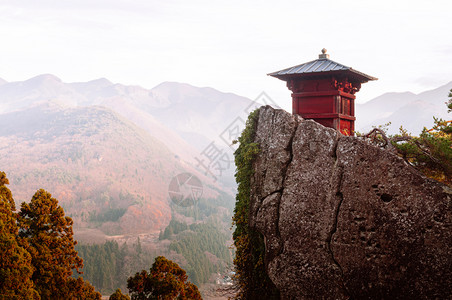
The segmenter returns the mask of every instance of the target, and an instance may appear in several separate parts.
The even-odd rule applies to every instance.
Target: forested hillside
[[[76,249],[85,262],[83,270],[83,277],[89,281],[100,291],[104,294],[111,294],[118,288],[126,291],[126,279],[133,274],[142,270],[145,266],[149,266],[156,256],[163,255],[177,262],[187,273],[189,280],[200,287],[206,284],[213,284],[219,279],[228,278],[232,263],[231,233],[229,229],[233,202],[233,198],[224,193],[221,197],[213,199],[201,199],[192,207],[181,207],[171,203],[172,218],[168,226],[157,235],[152,237],[142,234],[142,238],[123,237],[100,244],[90,244],[84,243],[77,245]]]
[[[104,295],[110,295],[118,288],[126,292],[127,279],[135,273],[151,265],[156,254],[149,251],[143,248],[138,239],[133,245],[129,246],[125,243],[119,244],[115,241],[108,241],[103,244],[79,245],[75,247],[79,254],[84,260],[83,277],[90,282]]]
[[[94,227],[106,234],[141,232],[151,230],[159,230],[170,218],[170,210],[166,200],[167,195],[166,182],[183,168],[175,157],[164,146],[131,123],[109,110],[99,107],[66,109],[50,104],[18,112],[6,114],[0,120],[0,162],[11,179],[13,191],[18,201],[24,201],[32,192],[40,187],[45,187],[53,192],[76,223],[76,227]],[[146,212],[146,218],[139,218],[138,213]]]

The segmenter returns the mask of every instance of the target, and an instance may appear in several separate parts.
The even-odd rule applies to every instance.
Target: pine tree
[[[41,189],[35,193],[30,203],[22,203],[18,218],[20,226],[20,236],[28,242],[24,245],[32,257],[32,263],[35,268],[32,278],[36,288],[42,299],[66,299],[69,288],[67,288],[73,268],[78,272],[83,266],[82,260],[74,249],[76,242],[73,238],[72,222],[71,218],[65,216],[63,208],[58,205],[58,201],[49,193]]]
[[[162,256],[156,258],[149,272],[143,270],[128,279],[127,284],[132,300],[153,299],[202,299],[197,287],[187,280],[188,278],[185,271],[177,264],[169,260]]]
[[[101,300],[101,294],[95,291],[94,287],[88,282],[84,280],[80,277],[76,279],[71,277],[69,277],[65,286],[61,288],[61,293],[65,297],[61,299],[85,300]]]
[[[33,268],[31,264],[31,255],[17,242],[18,234],[18,228],[16,224],[15,205],[11,192],[5,185],[9,183],[4,172],[0,172],[0,263],[0,299],[40,299],[33,285],[31,278],[33,272]]]
[[[109,300],[130,300],[130,297],[127,295],[122,294],[121,289],[117,289],[109,298]]]
[[[448,121],[437,118],[434,118],[434,126],[430,129],[424,128],[418,137],[409,135],[402,127],[400,134],[389,138],[399,155],[407,162],[429,177],[452,186],[452,121]],[[452,110],[452,89],[449,94],[450,99],[446,103],[449,114]]]

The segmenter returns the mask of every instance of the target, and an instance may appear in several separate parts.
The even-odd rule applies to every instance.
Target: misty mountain
[[[198,88],[190,85],[171,82],[165,82],[152,89],[151,91],[156,99],[166,99],[161,101],[162,105],[159,107],[154,107],[148,111],[157,119],[168,127],[176,131],[187,141],[197,146],[200,150],[212,141],[219,141],[220,134],[238,117],[247,118],[245,111],[248,106],[252,104],[252,100],[229,93],[223,93],[211,88]]]
[[[383,125],[389,122],[392,122],[388,132],[393,134],[398,133],[400,126],[402,126],[414,135],[418,135],[422,131],[423,127],[431,128],[434,123],[433,117],[437,117],[445,119],[451,119],[450,114],[448,115],[445,103],[448,99],[449,92],[452,87],[452,82],[435,89],[416,94],[410,92],[400,93],[386,93],[363,104],[356,104],[356,123],[355,128],[362,133],[370,131],[373,126]]]
[[[108,107],[148,130],[150,134],[163,142],[174,152],[181,156],[187,153],[197,153],[197,151],[184,141],[179,136],[160,124],[150,115],[142,111],[137,103],[145,103],[153,100],[147,96],[150,92],[138,87],[127,87],[116,84],[116,85],[105,79],[99,79],[84,83],[64,83],[58,78],[52,75],[47,74],[45,75],[40,75],[22,82],[13,82],[4,84],[0,86],[0,113],[4,113],[24,109],[50,101],[57,103],[63,107],[70,107],[98,105]],[[185,149],[182,153],[177,153],[181,149]]]
[[[160,230],[169,222],[171,214],[168,199],[168,184],[173,177],[182,172],[190,172],[202,179],[205,185],[203,191],[205,196],[214,198],[219,194],[210,180],[175,156],[165,145],[152,137],[144,130],[107,108],[98,106],[67,108],[49,102],[27,109],[3,114],[0,119],[0,168],[8,174],[16,202],[28,201],[37,189],[44,188],[51,192],[80,227],[91,226],[103,221],[99,230],[107,234],[129,233]]]
[[[186,84],[164,83],[151,90],[139,87],[114,84],[105,79],[76,83],[65,83],[55,76],[46,74],[20,82],[1,82],[0,87],[0,168],[8,174],[17,202],[27,201],[38,188],[45,188],[53,194],[81,227],[95,227],[105,234],[129,233],[163,229],[170,220],[168,185],[174,175],[183,172],[190,172],[200,178],[205,186],[204,197],[216,198],[220,193],[234,194],[232,151],[226,143],[216,145],[221,152],[229,151],[228,168],[217,178],[213,178],[198,165],[202,150],[221,133],[240,112],[245,119],[244,109],[252,103],[248,99],[209,88],[197,88]],[[103,220],[103,224],[95,225],[96,216]]]
[[[223,183],[230,189],[236,185],[233,179],[232,155],[233,151],[230,147],[233,138],[229,135],[226,139],[219,136],[238,118],[242,130],[250,106],[254,103],[246,98],[229,93],[223,93],[211,88],[198,88],[185,84],[170,82],[165,82],[150,90],[137,86],[127,86],[113,83],[103,78],[87,82],[71,83],[65,83],[53,75],[45,74],[20,82],[11,82],[0,85],[0,114],[24,109],[50,101],[64,107],[91,106],[95,105],[107,107],[144,129],[152,136],[163,143],[176,155],[188,163],[203,168],[200,162],[204,150],[210,146],[221,153],[226,166],[214,174],[209,170],[204,170],[207,174]],[[240,130],[234,130],[235,135],[239,134]]]
[[[141,114],[149,114],[148,119],[155,127],[157,121],[170,129],[175,131],[193,146],[194,144],[200,151],[205,146],[200,144],[215,140],[228,124],[239,116],[243,116],[245,110],[252,102],[251,100],[231,93],[223,93],[211,88],[198,88],[187,84],[171,82],[165,82],[150,90],[137,86],[126,86],[119,84],[115,84],[103,78],[87,82],[73,83],[64,83],[54,75],[46,74],[37,76],[25,81],[0,84],[0,113],[4,113],[22,109],[47,101],[55,101],[66,107],[99,105],[111,108],[119,114],[130,114],[127,118],[133,120],[134,116],[131,111]],[[174,140],[176,136],[171,136],[170,140]],[[196,139],[203,143],[196,143]]]

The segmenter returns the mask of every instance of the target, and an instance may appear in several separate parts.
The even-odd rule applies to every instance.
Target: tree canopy
[[[122,294],[121,289],[117,289],[109,298],[109,300],[130,300],[130,297],[127,295]]]
[[[70,217],[65,217],[63,208],[59,205],[56,199],[51,197],[51,194],[40,188],[33,196],[30,203],[22,203],[18,218],[21,230],[19,235],[27,240],[27,244],[25,245],[32,258],[32,263],[36,269],[32,277],[34,283],[41,297],[46,298],[52,298],[63,297],[62,292],[62,286],[66,286],[68,279],[72,274],[72,269],[80,270],[83,266],[82,260],[74,249],[76,242],[73,238],[72,221]]]
[[[34,269],[31,263],[31,257],[27,250],[18,243],[18,228],[16,222],[15,206],[11,192],[6,186],[9,182],[4,172],[0,172],[0,263],[0,299],[40,299],[34,287],[33,281],[31,279]]]
[[[74,249],[76,242],[73,238],[72,220],[64,215],[64,210],[58,205],[58,201],[44,190],[37,190],[30,203],[22,203],[20,213],[15,213],[15,206],[11,192],[5,185],[9,183],[4,172],[0,172],[0,299],[101,299],[101,295],[95,291],[92,285],[80,278],[71,278],[73,268],[78,271],[83,265],[82,260]]]
[[[177,264],[169,260],[162,256],[157,256],[152,266],[149,273],[145,270],[143,270],[128,279],[127,286],[132,300],[153,299],[202,299],[197,287],[186,279],[188,279],[185,271]]]

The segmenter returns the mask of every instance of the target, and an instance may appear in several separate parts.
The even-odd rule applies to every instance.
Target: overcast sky
[[[169,0],[163,1],[141,0],[0,0],[0,77],[8,81],[24,80],[43,73],[54,74],[65,82],[86,81],[104,77],[116,83],[131,84],[151,88],[164,81],[184,82],[197,86],[209,86],[225,92],[231,92],[254,99],[262,90],[286,108],[290,107],[290,94],[283,82],[265,74],[316,59],[322,48],[327,48],[332,60],[378,78],[379,81],[366,83],[357,95],[360,102],[366,101],[383,93],[393,91],[408,91],[419,92],[440,86],[452,81],[452,0],[404,1],[399,0],[297,1],[259,1]]]

